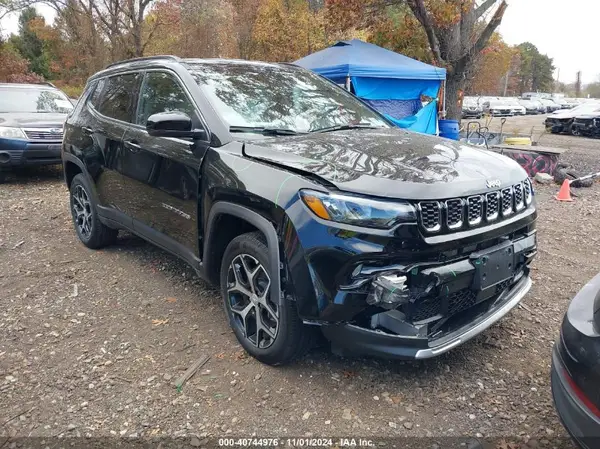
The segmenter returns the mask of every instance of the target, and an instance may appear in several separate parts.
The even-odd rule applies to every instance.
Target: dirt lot
[[[122,235],[116,246],[95,253],[78,243],[69,216],[67,193],[58,170],[43,169],[17,175],[0,188],[0,436],[53,436],[180,437],[182,444],[211,446],[205,438],[227,436],[313,436],[370,437],[384,441],[384,437],[461,436],[519,439],[531,447],[572,447],[558,438],[566,436],[552,407],[549,378],[550,352],[569,300],[599,269],[600,188],[582,189],[576,202],[568,204],[553,201],[556,186],[538,187],[540,252],[533,269],[534,286],[523,305],[477,339],[432,361],[403,363],[368,359],[344,359],[330,354],[326,348],[318,348],[293,366],[275,369],[263,365],[246,356],[228,328],[218,292],[197,278],[184,263],[130,235]],[[600,140],[544,135],[540,144],[569,148],[563,158],[585,171],[600,170]],[[210,361],[178,392],[171,384],[201,355],[210,355]],[[526,118],[518,126],[541,125],[541,117]]]

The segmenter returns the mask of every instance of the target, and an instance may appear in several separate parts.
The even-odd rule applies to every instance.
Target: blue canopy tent
[[[421,95],[437,98],[441,84],[446,78],[446,70],[420,62],[376,45],[355,39],[339,42],[323,50],[307,56],[294,63],[300,66],[309,69],[336,82],[345,86],[348,90],[352,89],[357,96],[385,115],[400,127],[435,135],[437,129],[437,100],[422,108]]]

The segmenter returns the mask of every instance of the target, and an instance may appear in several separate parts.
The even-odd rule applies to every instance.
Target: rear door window
[[[134,119],[137,101],[137,95],[141,78],[141,75],[137,73],[127,73],[129,74],[117,75],[101,80],[98,85],[91,101],[97,111],[101,114],[105,116],[126,122],[133,123]]]

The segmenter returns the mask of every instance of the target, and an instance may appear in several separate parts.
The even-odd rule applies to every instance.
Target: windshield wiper
[[[292,135],[305,134],[290,129],[259,127],[235,126],[230,126],[229,130],[233,133],[256,133],[266,135],[276,135],[287,136]]]
[[[358,123],[356,124],[351,124],[337,125],[313,130],[310,132],[328,132],[344,130],[359,129],[380,129],[384,127],[379,126],[375,126],[368,123]]]

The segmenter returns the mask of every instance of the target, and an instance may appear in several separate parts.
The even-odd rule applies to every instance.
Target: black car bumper
[[[593,415],[583,402],[579,398],[570,384],[566,370],[558,349],[561,343],[558,341],[553,350],[552,358],[551,379],[552,394],[558,414],[562,423],[572,437],[581,448],[588,449],[600,447],[600,418]]]
[[[31,142],[22,140],[10,139],[0,139],[0,169],[9,169],[15,167],[61,164],[61,141],[37,142]]]
[[[347,350],[352,353],[389,358],[408,359],[423,359],[435,357],[448,351],[464,343],[484,331],[503,317],[518,304],[530,289],[532,282],[528,276],[524,276],[510,289],[490,304],[482,304],[483,307],[476,307],[467,314],[459,315],[455,320],[447,323],[449,327],[440,338],[430,339],[426,336],[389,334],[380,330],[373,330],[360,327],[350,324],[322,326],[323,333],[332,343],[336,349]]]

